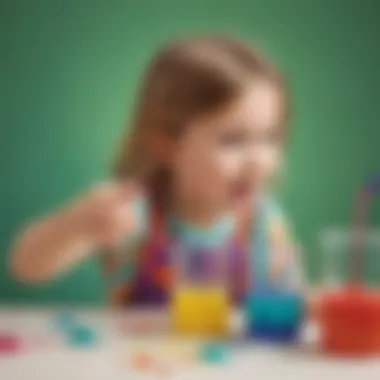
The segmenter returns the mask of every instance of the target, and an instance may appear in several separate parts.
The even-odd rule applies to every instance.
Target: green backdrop
[[[199,0],[186,1],[170,0],[80,0],[76,1],[2,0],[1,5],[2,65],[1,90],[2,100],[1,149],[0,301],[13,302],[21,301],[89,303],[101,302],[104,295],[104,286],[96,260],[89,260],[48,285],[25,287],[12,281],[6,266],[11,238],[20,227],[35,216],[52,209],[106,175],[131,107],[144,65],[158,44],[178,35],[204,32],[229,31],[248,38],[266,50],[268,54],[285,72],[290,83],[295,110],[288,150],[285,182],[280,194],[306,252],[308,273],[317,277],[319,258],[316,236],[320,229],[330,224],[345,225],[349,219],[349,206],[354,190],[363,178],[380,168],[379,152],[380,130],[379,124],[380,52],[380,3],[376,0]],[[379,220],[374,210],[370,215],[373,223]]]

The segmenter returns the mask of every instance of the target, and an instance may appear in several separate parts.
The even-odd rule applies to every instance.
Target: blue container
[[[273,288],[260,288],[253,291],[248,297],[245,309],[246,323],[246,331],[248,338],[275,342],[286,343],[295,342],[298,338],[304,315],[304,302],[300,294],[292,291]]]

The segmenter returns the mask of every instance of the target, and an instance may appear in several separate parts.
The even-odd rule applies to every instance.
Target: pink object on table
[[[16,354],[22,351],[22,345],[20,340],[17,336],[17,335],[9,333],[4,333],[0,332],[0,354]]]

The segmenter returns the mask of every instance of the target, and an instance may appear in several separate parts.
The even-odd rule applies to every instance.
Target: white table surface
[[[142,375],[131,371],[128,365],[130,357],[127,351],[137,342],[141,342],[141,338],[137,338],[127,334],[121,334],[116,322],[122,318],[132,320],[152,317],[151,311],[126,312],[121,315],[100,310],[73,310],[75,317],[82,322],[96,330],[102,343],[98,346],[88,349],[70,349],[61,338],[54,333],[53,322],[58,310],[41,310],[0,308],[0,331],[16,332],[28,348],[24,354],[9,356],[0,354],[0,380],[77,380],[155,379],[155,375]],[[302,344],[296,348],[273,347],[242,343],[232,344],[230,365],[217,367],[192,366],[178,367],[172,374],[170,379],[251,379],[334,380],[380,380],[380,358],[374,359],[343,360],[323,357],[316,350],[317,330],[311,326],[307,326]],[[164,334],[148,340],[163,345],[169,338]],[[167,316],[160,314],[153,317],[160,318],[162,326],[167,325]],[[35,342],[47,337],[46,347]],[[234,317],[234,326],[238,329],[238,317]]]

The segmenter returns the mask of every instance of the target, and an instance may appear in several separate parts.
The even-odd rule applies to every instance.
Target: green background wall
[[[316,235],[325,225],[346,225],[349,215],[349,206],[354,190],[363,178],[380,168],[379,140],[380,34],[380,2],[373,0],[195,0],[189,1],[167,0],[112,0],[72,1],[11,0],[1,1],[2,49],[2,71],[1,90],[3,110],[1,122],[0,154],[1,184],[0,267],[0,301],[13,302],[26,301],[45,302],[98,303],[104,297],[104,287],[96,260],[89,260],[50,284],[30,288],[14,283],[8,273],[6,265],[11,238],[20,227],[35,216],[52,209],[106,175],[114,153],[114,149],[125,125],[144,64],[159,43],[179,35],[215,31],[231,32],[248,38],[266,50],[268,54],[285,72],[290,82],[295,108],[287,159],[287,174],[281,197],[306,252],[308,273],[313,277],[317,276],[319,259]],[[372,222],[379,221],[379,206],[371,214]]]

